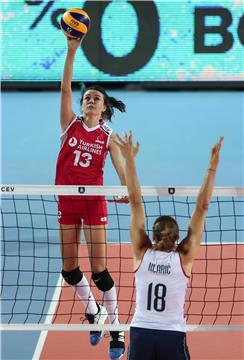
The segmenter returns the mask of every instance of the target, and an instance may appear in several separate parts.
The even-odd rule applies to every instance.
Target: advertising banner
[[[91,19],[91,25],[90,30],[83,43],[75,60],[73,81],[118,81],[135,82],[148,81],[167,82],[228,81],[240,81],[244,80],[243,48],[244,44],[244,16],[242,0],[170,0],[148,1],[124,1],[120,0],[110,1],[27,1],[17,0],[15,1],[3,1],[0,15],[2,26],[2,80],[6,82],[59,81],[61,77],[66,50],[66,39],[59,25],[62,14],[69,8],[82,8],[88,13]]]

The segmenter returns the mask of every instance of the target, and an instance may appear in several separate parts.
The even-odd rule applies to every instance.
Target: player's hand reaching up
[[[75,51],[79,48],[84,38],[80,39],[71,38],[67,36],[66,35],[67,41],[67,45],[68,49],[72,51],[72,50]]]
[[[219,138],[219,140],[212,149],[209,163],[209,169],[215,171],[218,165],[219,161],[219,155],[221,148],[224,137],[223,136]]]
[[[126,132],[123,139],[122,140],[118,134],[116,134],[115,142],[119,147],[121,151],[123,157],[127,160],[132,158],[133,160],[137,154],[139,150],[140,145],[138,141],[137,141],[135,146],[133,145],[132,136],[132,131],[130,131],[128,135]]]

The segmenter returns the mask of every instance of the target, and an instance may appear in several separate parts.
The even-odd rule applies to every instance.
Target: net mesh
[[[58,232],[59,226],[57,220],[57,195],[31,195],[31,190],[29,195],[2,195],[1,221],[1,323],[6,324],[42,324],[51,322],[57,324],[79,324],[84,321],[84,307],[73,289],[64,282],[60,276],[62,265]],[[244,217],[244,203],[243,192],[237,196],[234,189],[229,189],[228,194],[214,196],[209,207],[201,246],[194,262],[192,277],[189,282],[186,299],[185,312],[188,324],[207,325],[238,325],[243,323],[243,313],[244,255],[243,251]],[[107,201],[109,226],[107,245],[106,264],[116,284],[121,324],[130,324],[135,308],[135,299],[134,276],[132,266],[132,250],[130,244],[129,230],[130,218],[129,205]],[[173,216],[179,224],[181,240],[186,235],[189,221],[195,205],[196,197],[178,194],[162,196],[143,195],[143,204],[145,209],[147,233],[152,236],[152,225],[156,217],[163,214]],[[79,266],[89,280],[91,274],[87,246],[82,238],[79,248]],[[94,283],[90,281],[92,291],[97,301],[102,302],[102,298]],[[113,196],[107,199],[114,200]]]

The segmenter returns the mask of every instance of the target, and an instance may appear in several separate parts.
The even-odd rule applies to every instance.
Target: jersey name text
[[[166,275],[171,273],[171,268],[170,264],[166,265],[160,265],[150,262],[148,266],[148,271],[155,273],[162,274],[166,274]]]

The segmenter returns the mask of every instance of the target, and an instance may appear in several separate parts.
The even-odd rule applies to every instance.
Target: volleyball
[[[78,39],[82,39],[87,33],[89,29],[90,23],[90,18],[88,14],[83,10],[81,9],[74,8],[67,10],[62,16],[60,24],[61,28],[67,37],[72,38]]]

